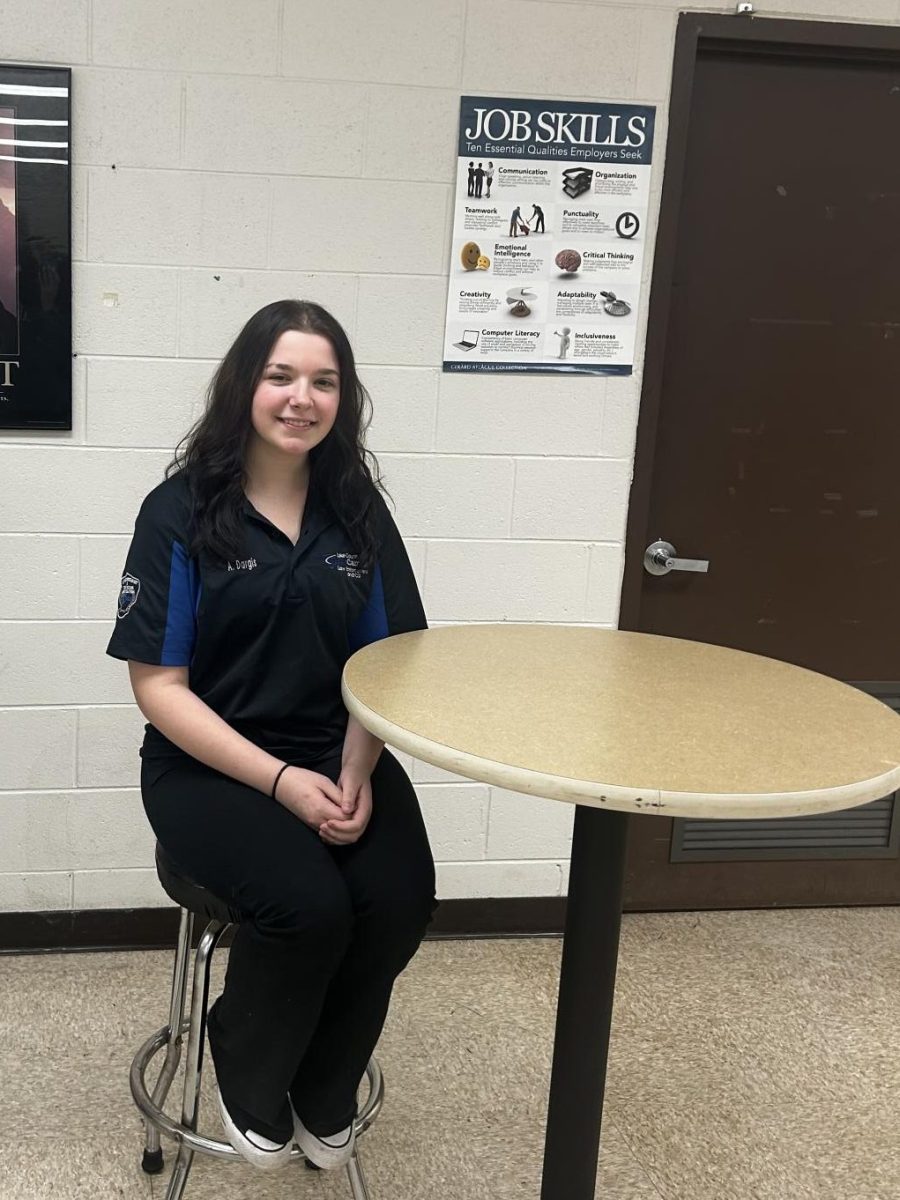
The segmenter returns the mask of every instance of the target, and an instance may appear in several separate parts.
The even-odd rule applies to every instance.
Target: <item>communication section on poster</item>
[[[461,106],[458,164],[443,365],[446,371],[525,371],[630,374],[632,370],[647,219],[655,110],[650,106],[586,104],[464,97]]]

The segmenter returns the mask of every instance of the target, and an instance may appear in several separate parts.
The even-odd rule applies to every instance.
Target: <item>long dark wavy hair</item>
[[[327,506],[344,528],[364,567],[371,565],[375,556],[374,487],[382,487],[377,461],[362,441],[371,419],[371,399],[358,377],[352,349],[344,329],[328,311],[313,302],[288,299],[267,304],[249,319],[222,360],[208,387],[205,412],[176,447],[174,460],[166,467],[166,478],[183,470],[191,490],[193,506],[191,556],[204,550],[220,561],[240,556],[240,510],[245,498],[247,448],[252,434],[251,401],[274,346],[282,334],[292,330],[324,336],[333,346],[340,374],[339,404],[335,423],[325,438],[310,451],[309,495]]]

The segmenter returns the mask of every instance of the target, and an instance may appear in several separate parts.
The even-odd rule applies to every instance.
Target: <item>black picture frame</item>
[[[0,429],[42,429],[65,430],[72,429],[72,379],[70,118],[71,72],[68,68],[0,65]]]

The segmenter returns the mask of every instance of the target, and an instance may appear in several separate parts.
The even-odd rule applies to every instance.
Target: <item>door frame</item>
[[[670,301],[678,237],[694,77],[700,45],[738,51],[752,46],[767,53],[796,55],[805,51],[817,58],[832,48],[838,57],[892,62],[900,66],[900,27],[699,13],[681,13],[677,22],[664,174],[649,300],[647,331],[632,484],[627,518],[624,572],[620,601],[619,629],[637,631],[640,627],[640,604],[643,579],[643,557],[648,535],[648,521],[670,310]]]

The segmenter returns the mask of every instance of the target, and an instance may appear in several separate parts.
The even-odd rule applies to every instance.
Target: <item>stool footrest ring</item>
[[[170,1041],[170,1029],[166,1025],[145,1041],[133,1059],[130,1070],[130,1086],[133,1099],[145,1120],[165,1135],[187,1146],[193,1151],[214,1157],[237,1159],[241,1157],[229,1143],[208,1137],[188,1128],[171,1117],[153,1103],[145,1082],[145,1074],[152,1059]],[[384,1100],[384,1082],[380,1067],[373,1057],[366,1068],[369,1090],[366,1102],[360,1110],[356,1122],[357,1138],[365,1133],[378,1116]],[[290,1160],[305,1160],[305,1156],[298,1147],[293,1147]],[[190,1023],[186,1018],[182,1024],[182,1035],[187,1034]],[[145,1169],[153,1173],[153,1164]]]

